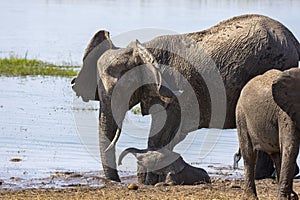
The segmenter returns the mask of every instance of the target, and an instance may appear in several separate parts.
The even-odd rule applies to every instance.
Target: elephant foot
[[[285,194],[283,193],[279,194],[278,199],[281,200],[299,200],[297,193],[294,191],[292,191],[291,194]]]
[[[105,173],[104,171],[105,176],[107,181],[120,182],[121,182],[121,181],[117,173],[118,172],[112,173]]]

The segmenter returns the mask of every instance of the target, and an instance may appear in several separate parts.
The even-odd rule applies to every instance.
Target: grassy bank
[[[20,58],[15,56],[11,56],[10,58],[0,58],[0,75],[3,76],[23,76],[32,75],[53,76],[58,76],[71,77],[77,75],[77,71],[76,68],[78,69],[78,66],[61,66],[52,64],[45,62],[39,60],[33,59]]]

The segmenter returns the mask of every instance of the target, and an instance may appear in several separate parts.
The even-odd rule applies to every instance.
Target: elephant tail
[[[237,153],[234,154],[234,155],[233,169],[238,169],[238,163],[240,160],[242,156],[241,155],[241,149],[239,148],[237,152]]]
[[[282,72],[273,82],[272,87],[272,94],[275,101],[281,109],[287,113],[296,124],[298,128],[299,126],[300,128],[300,91],[299,93],[300,85],[300,69],[298,68],[293,68]]]
[[[129,153],[133,154],[137,159],[137,154],[140,153],[140,154],[145,153],[149,150],[145,149],[141,149],[133,148],[128,148],[126,149],[122,152],[121,153],[118,160],[118,165],[122,165],[122,161],[125,156]]]

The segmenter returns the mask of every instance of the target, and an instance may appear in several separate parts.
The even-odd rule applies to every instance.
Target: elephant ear
[[[98,75],[97,70],[97,61],[106,50],[110,49],[115,48],[109,36],[109,31],[101,30],[95,34],[89,43],[85,51],[83,58],[83,66],[80,71],[77,77],[72,80],[71,84],[73,84],[72,87],[78,97],[82,97],[83,101],[95,100],[99,100],[97,88],[98,81],[97,80]]]
[[[272,91],[273,97],[275,101],[283,111],[285,111],[291,118],[294,122],[296,122],[297,127],[300,127],[300,91],[299,93],[300,85],[300,69],[298,68],[292,68],[281,73],[273,82],[272,87]]]

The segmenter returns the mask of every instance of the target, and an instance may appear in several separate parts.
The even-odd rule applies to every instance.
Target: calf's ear
[[[298,68],[293,68],[282,72],[273,82],[272,87],[272,94],[275,101],[281,109],[287,113],[296,124],[299,129],[300,127],[300,69]]]

